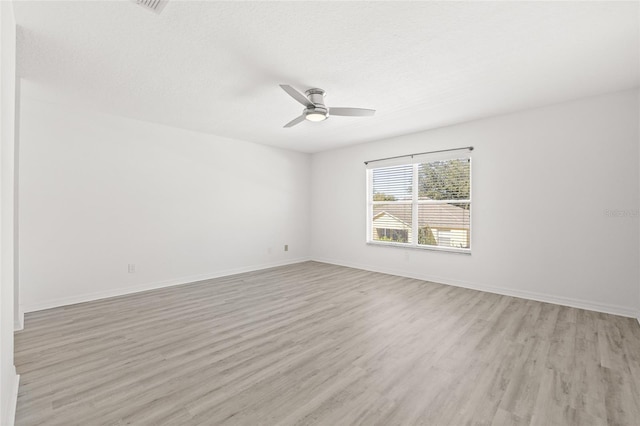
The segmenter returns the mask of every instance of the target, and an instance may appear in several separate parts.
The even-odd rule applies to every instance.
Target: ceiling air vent
[[[165,6],[168,1],[169,0],[131,0],[141,6],[158,14],[160,13]]]

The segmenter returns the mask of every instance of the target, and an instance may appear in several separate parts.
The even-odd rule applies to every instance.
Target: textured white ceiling
[[[97,2],[19,2],[14,6],[19,30],[19,72],[29,95],[56,102],[80,102],[84,107],[138,119],[307,152],[314,152],[508,112],[638,86],[639,82],[639,2],[187,2],[171,0],[159,16],[129,1]],[[367,118],[333,117],[321,123],[306,122],[287,130],[281,126],[300,114],[303,108],[277,86],[282,82],[304,90],[315,86],[327,90],[326,105],[375,108],[378,114]]]

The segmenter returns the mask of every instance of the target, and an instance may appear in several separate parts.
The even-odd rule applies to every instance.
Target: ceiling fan
[[[314,88],[307,90],[304,95],[289,85],[280,84],[280,87],[298,102],[306,107],[301,115],[283,126],[287,128],[294,126],[305,120],[317,122],[322,121],[332,116],[372,116],[376,111],[372,109],[354,108],[337,107],[337,108],[324,106],[324,98],[327,93],[323,90],[318,88]]]

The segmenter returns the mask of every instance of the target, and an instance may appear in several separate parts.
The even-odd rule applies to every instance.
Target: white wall
[[[319,260],[513,295],[635,316],[639,308],[639,193],[638,90],[632,90],[453,126],[317,154],[312,157],[312,258]],[[473,145],[473,166],[472,255],[365,245],[366,223],[364,160]],[[627,217],[609,217],[605,210],[621,210]]]
[[[640,205],[638,90],[626,91],[322,153],[305,155],[254,144],[40,102],[33,99],[34,90],[25,86],[22,109],[20,222],[22,303],[27,311],[300,260],[308,258],[497,292],[627,315],[637,315],[640,308],[639,221],[636,213]],[[473,255],[466,255],[365,245],[365,160],[473,144]],[[127,263],[136,263],[137,273],[127,274]],[[625,217],[606,216],[606,210],[623,212]],[[284,253],[281,245],[289,243],[291,251]]]
[[[309,217],[310,155],[285,150],[57,105],[34,100],[37,89],[22,81],[20,169],[20,237],[21,301],[25,311],[29,311],[149,288],[191,281],[308,259],[309,253]],[[136,273],[128,273],[128,264],[136,264]],[[289,251],[284,253],[284,244],[289,244]]]
[[[1,40],[0,73],[1,91],[0,118],[0,175],[1,179],[0,190],[0,316],[0,424],[7,426],[13,425],[17,395],[18,379],[13,361],[14,293],[14,163],[15,98],[16,26],[11,2],[3,1],[0,4],[0,36]]]

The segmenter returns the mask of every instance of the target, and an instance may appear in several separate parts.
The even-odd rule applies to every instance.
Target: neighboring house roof
[[[385,211],[383,211],[373,216],[374,227],[379,228],[389,229],[393,229],[410,230],[411,228],[410,224],[392,215]]]
[[[470,224],[470,211],[454,205],[448,204],[421,204],[419,207],[419,217],[418,219],[420,228],[427,226],[434,228],[468,229]],[[395,219],[401,221],[409,228],[412,221],[412,215],[411,204],[378,204],[373,206],[373,219],[379,221],[384,214],[391,216]]]

